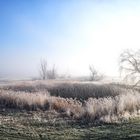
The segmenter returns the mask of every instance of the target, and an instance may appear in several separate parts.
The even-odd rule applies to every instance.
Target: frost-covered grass
[[[140,116],[140,93],[137,91],[133,91],[129,89],[122,89],[116,86],[108,85],[83,84],[64,84],[53,86],[48,87],[44,85],[32,85],[34,84],[29,85],[24,83],[20,85],[6,86],[0,89],[0,104],[1,108],[9,108],[34,111],[32,110],[54,110],[60,113],[62,113],[71,118],[78,119],[86,122],[87,121],[95,123],[96,122],[116,122],[126,120]],[[55,96],[54,97],[56,91],[61,93],[61,97],[60,95]],[[55,91],[52,95],[48,90],[50,89]],[[74,93],[70,94],[70,91],[74,91]],[[87,96],[86,93],[86,88],[87,90]],[[61,92],[62,89],[62,93]]]
[[[100,84],[89,82],[90,83],[80,82],[71,82],[73,81],[67,82],[69,81],[64,82],[62,81],[58,82],[53,82],[51,83],[50,81],[46,82],[39,81],[35,82],[31,82],[22,82],[10,84],[3,87],[3,89],[8,90],[17,91],[32,92],[30,93],[35,92],[47,91],[53,96],[58,96],[66,98],[76,98],[79,100],[85,100],[91,97],[95,98],[110,97],[110,96],[113,97],[122,93],[124,93],[124,89],[125,90],[121,85],[105,84]]]
[[[131,90],[125,87],[120,85],[87,83],[82,83],[72,82],[68,83],[58,82],[54,83],[34,82],[22,82],[6,85],[0,86],[0,138],[3,139],[70,139],[76,139],[80,140],[83,139],[140,139],[140,95],[139,91]]]
[[[31,112],[25,111],[19,111],[13,110],[9,109],[11,110],[6,110],[0,111],[0,139],[3,140],[20,140],[18,139],[27,140],[59,140],[83,140],[94,139],[92,140],[106,139],[117,140],[124,139],[139,140],[140,138],[140,121],[139,119],[131,120],[127,121],[129,122],[102,124],[95,124],[89,123],[85,124],[78,120],[67,118],[69,117],[63,117],[58,113],[54,111],[29,111]]]

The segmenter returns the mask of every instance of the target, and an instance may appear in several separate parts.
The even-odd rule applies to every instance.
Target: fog
[[[46,1],[18,1],[14,0],[12,1],[9,0],[5,1],[0,1],[1,8],[0,13],[0,77],[24,78],[37,77],[39,76],[39,67],[41,59],[46,59],[48,63],[48,67],[55,65],[59,74],[62,74],[76,76],[85,76],[89,75],[89,65],[94,65],[97,70],[102,73],[109,76],[119,76],[118,65],[120,52],[127,48],[137,49],[140,45],[139,35],[140,37],[140,1],[134,1],[123,1],[120,0],[116,1],[89,1],[91,0],[83,1],[54,1],[50,2]]]

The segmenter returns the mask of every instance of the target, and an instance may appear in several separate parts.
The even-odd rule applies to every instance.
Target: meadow
[[[139,90],[133,90],[126,86],[120,84],[106,83],[83,82],[71,81],[16,81],[12,82],[8,82],[0,85],[0,138],[3,139],[70,139],[135,139],[140,139],[140,95]]]

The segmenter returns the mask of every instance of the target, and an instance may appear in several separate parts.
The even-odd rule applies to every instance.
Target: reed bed
[[[125,90],[126,93],[119,94],[115,96],[110,96],[99,98],[95,98],[91,97],[86,100],[83,101],[85,102],[82,102],[76,99],[71,98],[67,98],[52,96],[47,91],[41,92],[35,92],[33,93],[20,91],[16,92],[16,91],[0,89],[0,108],[11,108],[23,110],[54,110],[65,115],[74,119],[78,119],[89,122],[116,122],[136,117],[140,117],[140,93],[136,91],[129,90]]]
[[[17,92],[21,91],[22,92],[31,92],[29,93],[38,92],[45,92],[43,91],[47,92],[47,91],[51,94],[49,95],[60,97],[67,98],[71,98],[75,99],[75,98],[81,101],[87,100],[87,99],[91,97],[94,98],[112,97],[116,96],[120,94],[125,93],[125,88],[122,87],[118,85],[108,84],[102,84],[84,83],[81,82],[77,83],[62,83],[50,84],[48,85],[44,83],[39,83],[40,82],[36,83],[23,83],[12,85],[8,85],[3,87],[2,89],[15,91]]]

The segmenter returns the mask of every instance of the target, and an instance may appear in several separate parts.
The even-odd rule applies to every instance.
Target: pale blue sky
[[[93,64],[102,73],[112,76],[118,76],[118,57],[122,50],[126,48],[140,48],[140,0],[0,0],[0,76],[23,77],[38,76],[39,63],[41,58],[46,58],[50,67],[55,64],[59,73],[61,74],[82,75],[89,75],[89,64]]]

